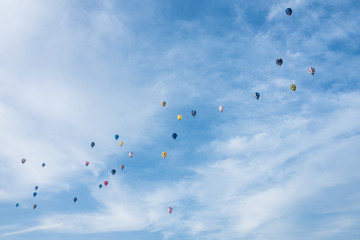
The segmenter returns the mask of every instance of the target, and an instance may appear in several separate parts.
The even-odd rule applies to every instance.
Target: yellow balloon
[[[179,115],[177,116],[178,120],[181,120],[183,118],[181,117],[183,116]]]
[[[124,142],[123,144],[123,141],[120,141],[120,146],[123,146]]]
[[[164,159],[166,158],[167,154],[166,152],[163,152],[162,155]]]

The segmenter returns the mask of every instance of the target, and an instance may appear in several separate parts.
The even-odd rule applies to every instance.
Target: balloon
[[[26,161],[26,159],[23,159],[21,161],[23,165]]]
[[[107,186],[108,185],[108,181],[104,181],[104,185]]]
[[[172,137],[174,140],[177,138],[177,134],[175,133],[174,134],[173,132]]]
[[[222,105],[220,106],[219,107],[220,112],[223,112],[224,108]]]
[[[102,184],[99,184],[99,189],[103,188],[102,187]]]
[[[89,164],[88,160],[87,162],[86,160],[85,165],[88,166]]]
[[[124,142],[122,141],[120,141],[120,146],[123,146]]]
[[[291,16],[292,12],[292,9],[291,8],[287,8],[285,11],[287,15]]]
[[[130,158],[132,158],[134,154],[135,153],[131,152],[129,154]]]
[[[260,95],[257,91],[254,95],[254,97],[258,100],[260,96]]]
[[[114,169],[111,170],[112,175],[114,175],[116,172],[116,170]]]
[[[293,83],[290,87],[293,92],[297,91],[296,90],[296,85],[294,84]]]
[[[167,154],[166,152],[163,152],[162,155],[164,159],[166,158]]]
[[[192,110],[191,113],[194,118],[196,114],[196,110]]]
[[[94,142],[91,142],[91,146],[92,148],[96,145],[95,144]]]
[[[173,208],[172,207],[168,207],[168,211],[170,215],[171,214],[173,210]]]
[[[124,169],[124,165],[122,165],[120,167],[122,171]]]
[[[35,203],[33,206],[34,211],[36,209],[37,205]]]
[[[33,194],[33,197],[36,197],[37,193],[35,191]]]
[[[20,206],[19,205],[19,203],[16,203],[16,207]]]
[[[77,200],[77,197],[74,197],[73,202],[74,200],[74,204]]]
[[[277,58],[279,59],[276,59],[276,64],[280,66],[283,64],[283,60],[281,58]]]
[[[116,134],[114,137],[116,141],[117,140],[119,139],[119,135]]]
[[[45,163],[42,163],[42,167],[45,167]]]
[[[179,115],[177,116],[178,120],[181,120],[183,118],[181,117],[183,116]]]
[[[38,190],[38,186],[35,186],[35,191]]]
[[[309,73],[313,75],[314,75],[315,72],[315,68],[314,67],[310,67],[308,70]]]
[[[164,107],[166,106],[166,102],[164,101],[160,104]]]

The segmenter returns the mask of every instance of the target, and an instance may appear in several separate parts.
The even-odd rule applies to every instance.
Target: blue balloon
[[[116,170],[114,169],[111,170],[112,175],[114,175],[116,172]]]
[[[91,142],[91,146],[92,148],[96,145],[95,144],[94,142]]]
[[[35,186],[35,191],[38,190],[38,186]]]
[[[45,167],[45,163],[42,163],[42,167]]]
[[[35,191],[33,194],[33,197],[36,197],[37,193]]]
[[[173,132],[172,137],[174,140],[177,138],[177,134],[175,133],[174,134]]]
[[[291,15],[292,13],[292,9],[291,8],[287,8],[285,11],[287,15]]]
[[[194,118],[196,114],[196,110],[192,110],[191,113]]]
[[[259,99],[260,95],[257,91],[254,95],[255,98],[258,99]]]
[[[102,184],[99,184],[99,189],[103,188],[102,187]]]
[[[19,203],[16,203],[16,207],[20,206],[19,205]]]
[[[74,200],[74,204],[77,200],[77,197],[74,197],[73,202]]]
[[[117,140],[119,139],[119,135],[116,134],[114,137],[116,141]]]

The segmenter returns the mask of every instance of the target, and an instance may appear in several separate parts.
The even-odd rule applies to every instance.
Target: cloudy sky
[[[97,0],[92,1],[0,0],[0,182],[0,238],[8,240],[57,239],[80,240],[111,239],[279,239],[328,239],[360,239],[360,83],[360,0],[281,0],[233,1]],[[294,9],[291,17],[284,14],[287,7]],[[285,61],[281,67],[275,64],[277,57]],[[316,68],[314,77],[306,71],[310,67]],[[98,185],[109,180],[109,185],[100,189]],[[290,84],[297,84],[296,93],[291,91]],[[258,101],[252,96],[256,91],[261,95]],[[197,111],[195,119],[190,115],[193,109]],[[160,153],[165,151],[168,155],[164,160]],[[33,198],[34,186],[40,187]],[[184,117],[181,121],[176,120],[179,113]],[[171,138],[172,133],[177,133],[177,140]],[[170,205],[173,209],[172,215],[167,212]],[[111,169],[117,169],[115,176],[110,173]],[[168,102],[164,109],[161,105],[162,101]],[[114,134],[119,134],[119,140],[115,141]],[[96,144],[94,148],[89,147],[93,140]],[[217,108],[224,105],[223,113]]]

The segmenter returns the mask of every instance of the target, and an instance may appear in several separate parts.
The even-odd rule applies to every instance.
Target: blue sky
[[[0,1],[0,127],[0,154],[2,165],[0,169],[0,238],[9,240],[28,239],[233,239],[360,239],[360,198],[359,187],[360,123],[359,96],[360,57],[360,2],[355,0],[228,1],[22,1]],[[280,68],[274,62],[280,57],[285,61]],[[284,14],[287,7],[294,9],[291,17]],[[313,77],[306,71],[310,67],[317,69]],[[98,185],[109,180],[109,185],[99,190]],[[32,196],[35,185],[39,186],[36,198]],[[259,101],[253,98],[254,91],[261,94]],[[296,93],[290,90],[290,84],[297,84]],[[193,108],[198,112],[195,118],[190,115]],[[175,141],[170,135],[175,132],[179,135]],[[169,154],[164,160],[160,154],[165,151]],[[118,171],[113,177],[109,171],[114,168]],[[167,210],[169,206],[174,207],[171,216]],[[176,120],[179,113],[184,117],[181,121]],[[89,147],[92,140],[97,144],[94,148]],[[221,105],[225,106],[222,113],[217,109]],[[168,102],[164,109],[161,105],[162,101]],[[119,134],[119,140],[115,141],[114,134]],[[36,210],[31,209],[35,202],[38,206]],[[128,152],[135,152],[131,160]],[[21,165],[22,157],[28,161]]]

